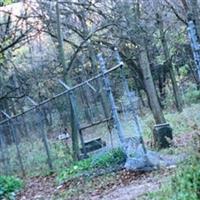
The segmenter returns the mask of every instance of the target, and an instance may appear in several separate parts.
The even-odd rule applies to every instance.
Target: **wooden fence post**
[[[134,125],[136,137],[138,138],[142,145],[144,153],[146,154],[147,152],[144,142],[142,134],[142,130],[140,120],[138,115],[136,111],[135,112],[135,108],[134,104],[135,104],[136,97],[134,94],[132,97],[128,84],[128,82],[125,76],[123,68],[123,64],[118,51],[116,47],[115,50],[115,57],[117,64],[118,64],[122,63],[122,65],[120,69],[121,71],[121,75],[124,86],[125,92],[126,92],[129,103],[130,109],[131,109],[131,113],[133,118],[134,123],[135,121],[135,127]]]
[[[7,158],[8,155],[5,155],[5,150],[3,149],[5,149],[4,145],[3,136],[1,129],[1,126],[0,128],[0,146],[1,154],[1,158],[0,162],[4,163],[3,164],[3,170],[6,176],[7,175],[9,174],[8,171],[9,165],[8,167]]]
[[[114,97],[112,93],[111,87],[110,85],[110,81],[108,75],[106,73],[106,65],[102,55],[102,53],[100,53],[99,55],[98,53],[98,58],[100,65],[101,71],[103,75],[103,80],[105,88],[106,91],[108,96],[110,105],[112,110],[112,115],[114,122],[115,125],[118,132],[118,134],[120,141],[122,144],[122,145],[124,149],[125,141],[125,134],[120,121],[116,107]]]
[[[11,118],[8,114],[3,111],[1,111],[3,115],[4,114],[8,120],[7,122],[8,124],[9,130],[13,138],[13,140],[15,144],[17,152],[18,160],[19,160],[19,164],[21,169],[22,175],[23,176],[25,177],[25,170],[24,168],[22,159],[18,144],[16,132],[11,120]]]
[[[13,140],[15,144],[17,152],[17,155],[19,162],[23,178],[24,177],[26,176],[25,170],[23,164],[22,158],[21,155],[19,148],[18,141],[17,142],[17,137],[15,129],[11,121],[11,118],[8,122],[9,128],[13,138]]]
[[[85,145],[83,137],[82,130],[80,129],[80,125],[78,117],[77,106],[75,95],[74,96],[73,90],[70,90],[70,87],[65,83],[61,80],[59,80],[59,83],[64,86],[68,91],[69,89],[69,98],[71,110],[71,118],[72,136],[72,141],[73,155],[73,159],[75,160],[79,160],[80,158],[79,146],[78,135],[79,133],[82,149],[83,149],[84,157],[85,158],[87,157],[87,153],[85,147]]]
[[[38,112],[38,116],[40,127],[40,135],[42,136],[42,140],[44,145],[47,156],[47,161],[50,171],[54,170],[53,169],[53,166],[50,152],[47,136],[45,132],[45,129],[44,124],[45,118],[43,114],[43,111],[39,108],[37,103],[32,99],[29,97],[26,98],[35,106],[35,111]]]
[[[198,76],[198,86],[199,88],[200,80],[200,43],[199,45],[197,34],[196,27],[193,21],[191,19],[188,23],[188,29],[187,27],[188,33],[188,37],[189,37],[192,50],[195,63]]]
[[[76,99],[74,94],[73,91],[70,91],[69,94],[70,103],[71,111],[71,117],[72,133],[72,137],[73,159],[75,160],[79,160],[80,158],[80,152],[78,139],[78,135],[79,133],[82,149],[83,147],[84,157],[87,157],[87,153],[85,147],[84,141],[78,118],[78,114],[77,110]]]
[[[45,130],[44,121],[45,121],[43,113],[41,109],[39,107],[38,109],[37,107],[36,112],[38,111],[39,117],[40,129],[40,133],[42,137],[42,139],[45,149],[47,156],[47,161],[50,171],[53,171],[53,166],[51,156],[50,150],[48,142],[47,136],[45,132]]]

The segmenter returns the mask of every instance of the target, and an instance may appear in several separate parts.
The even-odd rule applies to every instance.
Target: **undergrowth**
[[[165,117],[168,123],[169,123],[173,130],[173,134],[174,136],[182,134],[182,133],[191,132],[191,131],[200,129],[200,114],[199,112],[200,108],[200,104],[194,104],[189,107],[185,107],[183,110],[183,112],[179,113],[177,112],[165,113]],[[155,124],[155,122],[151,113],[147,113],[143,118],[143,125],[144,135],[145,139],[152,139],[152,129]]]
[[[18,190],[22,188],[23,184],[21,180],[17,178],[10,176],[0,176],[0,199],[8,199],[10,200],[15,199],[15,195]]]
[[[49,168],[47,162],[47,157],[45,149],[42,140],[37,138],[33,138],[33,141],[22,140],[20,144],[18,145],[22,156],[22,160],[26,175],[30,176],[47,175],[49,172]],[[59,141],[55,142],[49,140],[49,142],[50,154],[53,166],[55,171],[59,171],[60,169],[65,167],[69,165],[72,161],[72,157],[69,151],[63,143]],[[14,144],[8,146],[7,151],[4,151],[5,156],[9,158],[9,163],[6,163],[6,168],[0,168],[0,173],[5,173],[5,171],[8,171],[10,175],[19,174],[17,175],[21,174],[21,169],[19,163],[19,157],[18,159],[16,148]],[[1,159],[1,154],[0,157]]]
[[[49,168],[47,164],[47,157],[43,142],[41,138],[37,138],[33,136],[31,141],[22,138],[18,145],[20,152],[22,156],[22,160],[26,174],[26,175],[30,176],[45,175],[49,172]],[[184,108],[183,112],[179,113],[175,112],[165,113],[165,117],[173,129],[173,135],[175,136],[195,130],[200,130],[200,104],[194,104],[189,107]],[[50,155],[52,160],[53,167],[55,172],[62,173],[68,167],[74,171],[72,164],[71,166],[72,160],[71,151],[68,149],[72,147],[67,147],[63,142],[59,141],[49,140]],[[13,143],[12,145],[8,145],[6,149],[1,152],[5,154],[4,157],[6,157],[6,167],[0,162],[0,174],[19,174],[21,173],[18,156],[17,155],[16,147]],[[119,145],[119,140],[116,131],[113,131],[112,135],[108,134],[108,131],[105,125],[101,124],[103,125],[97,127],[94,133],[95,138],[100,132],[102,135],[102,140],[107,142],[107,146],[112,145],[115,147]],[[155,124],[152,114],[149,112],[141,118],[144,136],[144,139],[149,141],[153,140],[152,135],[152,129]],[[126,137],[132,137],[135,135],[132,121],[123,119],[122,124],[125,129]],[[111,156],[109,159],[109,154],[104,154],[98,158],[105,157],[101,159],[104,161],[97,161],[105,166],[110,164],[105,163],[105,160],[113,160],[110,162],[117,162],[116,158]],[[83,171],[87,170],[88,166],[96,167],[95,164],[95,160],[92,161],[84,161],[79,168]],[[110,144],[110,136],[112,136],[112,144]],[[76,162],[74,168],[78,168]]]
[[[72,164],[72,165],[65,169],[60,172],[57,179],[59,183],[60,182],[65,181],[72,178],[80,175],[84,173],[85,172],[93,171],[93,170],[97,169],[110,167],[118,165],[124,162],[125,160],[125,155],[120,147],[109,151],[98,156],[91,156],[90,158],[83,160],[77,162]]]
[[[156,192],[149,193],[145,199],[158,200],[199,200],[200,198],[200,166],[199,161],[193,159],[189,161],[188,161],[180,167],[179,168],[176,173],[171,179],[171,180],[170,184],[166,184],[162,186],[161,190],[160,190]]]

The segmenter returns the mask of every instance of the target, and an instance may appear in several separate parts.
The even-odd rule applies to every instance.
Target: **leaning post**
[[[7,148],[3,145],[5,145],[3,139],[3,132],[1,130],[2,127],[0,125],[0,143],[1,157],[1,161],[3,164],[3,168],[5,169],[3,169],[5,173],[5,175],[9,175],[9,163],[7,162],[8,158],[8,153],[6,156],[7,151],[5,154],[5,149]]]
[[[198,87],[200,83],[200,45],[198,41],[197,32],[196,27],[193,21],[194,20],[189,20],[188,25],[187,32],[188,30],[188,37],[189,37],[192,50],[195,63],[198,76]]]
[[[54,170],[53,169],[53,166],[51,157],[48,141],[46,133],[45,135],[45,130],[43,122],[43,114],[41,110],[38,106],[38,105],[34,100],[29,97],[26,98],[36,107],[36,111],[38,111],[39,117],[39,121],[41,128],[40,132],[41,134],[45,149],[47,156],[47,160],[50,171]]]
[[[13,140],[15,144],[17,152],[17,155],[19,160],[19,164],[21,169],[22,175],[24,177],[26,176],[24,167],[21,154],[20,152],[18,143],[17,138],[16,132],[14,127],[12,123],[11,116],[10,116],[6,113],[3,111],[1,111],[3,115],[4,114],[8,120],[8,124],[11,135],[12,133]]]
[[[103,76],[103,81],[106,92],[108,96],[108,97],[112,112],[112,117],[114,121],[114,124],[116,127],[121,144],[122,143],[124,149],[125,141],[125,134],[122,126],[120,121],[116,106],[113,94],[112,93],[110,81],[108,75],[106,73],[106,65],[104,59],[102,55],[102,53],[99,53],[97,57],[99,62],[101,71]]]
[[[122,61],[117,48],[114,49],[115,57],[117,64],[123,63],[122,64],[120,69],[121,75],[121,77],[124,85],[125,91],[126,92],[129,104],[134,123],[135,123],[134,128],[135,128],[136,138],[138,138],[140,143],[142,144],[142,147],[145,154],[147,153],[147,151],[144,142],[142,134],[142,129],[139,117],[136,111],[135,110],[135,105],[134,107],[136,97],[135,95],[131,95],[130,88],[129,90],[128,82],[125,76],[123,66],[124,68],[124,64],[123,61]]]
[[[69,90],[69,97],[71,109],[71,113],[72,121],[71,120],[72,128],[72,142],[73,154],[74,160],[76,160],[80,159],[79,151],[78,134],[79,133],[81,145],[83,150],[83,154],[84,158],[87,158],[87,154],[84,141],[82,130],[80,129],[80,125],[78,117],[77,106],[76,100],[75,96],[73,92],[68,85],[61,80],[59,80],[59,83],[65,87],[65,89]]]

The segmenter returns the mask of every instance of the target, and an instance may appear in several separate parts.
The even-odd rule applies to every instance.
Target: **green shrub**
[[[179,200],[188,200],[188,199],[192,200],[196,200],[200,199],[200,166],[199,161],[195,160],[196,161],[190,161],[186,166],[181,167],[181,168],[175,176],[175,177],[172,178],[172,187],[173,195],[174,199]]]
[[[198,103],[198,102],[200,99],[200,91],[198,90],[195,90],[187,92],[185,97],[186,99],[186,103]]]
[[[77,175],[78,175],[83,172],[88,170],[92,167],[91,166],[92,159],[90,158],[83,160],[73,163],[71,166],[64,170],[62,170],[58,177],[58,181],[61,182],[65,180],[67,180]]]
[[[99,168],[103,168],[111,166],[120,164],[124,162],[125,162],[126,155],[125,154],[122,150],[121,148],[117,148],[115,149],[114,149],[106,153],[101,156],[97,157],[93,162],[93,166]]]
[[[91,171],[100,168],[105,168],[119,164],[125,161],[125,155],[120,147],[116,149],[113,149],[100,155],[96,155],[84,160],[79,161],[72,164],[71,166],[64,170],[62,170],[58,177],[58,182],[60,182],[71,179],[72,178],[80,175],[84,173],[85,172]]]
[[[23,185],[21,180],[10,176],[0,176],[0,199],[6,198],[7,199],[14,199],[15,195],[15,191],[16,193],[22,186]]]
[[[171,184],[169,185],[163,185],[162,189],[159,191],[148,194],[148,198],[146,199],[159,200],[199,200],[200,198],[200,165],[199,161],[195,158],[192,159],[184,163],[182,163],[182,165],[171,179]]]

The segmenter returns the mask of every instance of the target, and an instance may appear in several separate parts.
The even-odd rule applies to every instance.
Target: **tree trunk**
[[[75,161],[79,160],[80,156],[79,155],[79,142],[78,138],[79,130],[79,123],[77,118],[77,114],[75,101],[74,94],[71,92],[70,91],[69,97],[70,101],[71,115],[71,119],[72,135],[72,142],[73,156],[73,160]]]
[[[170,69],[169,70],[170,76],[172,83],[173,90],[176,104],[176,107],[179,112],[182,112],[183,110],[183,103],[180,90],[178,87],[175,76],[173,68],[170,64],[169,67]]]
[[[87,92],[87,90],[84,90],[84,86],[81,86],[80,91],[80,95],[82,102],[82,106],[84,107],[84,111],[87,122],[92,123],[93,118],[92,120],[91,110],[91,107],[89,102],[89,98]]]
[[[60,61],[63,67],[63,77],[65,81],[65,83],[67,83],[69,82],[68,78],[67,69],[67,65],[65,60],[64,51],[63,37],[62,35],[60,13],[59,5],[58,0],[57,0],[56,5],[56,16],[57,28],[57,32],[59,47],[59,51]],[[78,138],[79,140],[78,133],[78,123],[76,114],[75,109],[76,109],[74,105],[74,99],[73,95],[74,94],[70,95],[70,99],[71,115],[72,134],[72,140],[73,156],[74,160],[78,160],[79,158],[79,149]]]
[[[171,62],[169,50],[166,38],[165,36],[164,27],[163,21],[161,16],[158,12],[156,15],[157,19],[157,22],[160,34],[160,38],[163,49],[166,62],[167,68],[168,66],[171,81],[173,89],[173,91],[175,99],[176,107],[179,112],[182,112],[183,108],[183,102],[182,100],[180,91],[176,80],[175,73],[173,69],[172,60]]]
[[[164,116],[159,103],[155,87],[152,76],[150,68],[149,59],[148,61],[147,51],[144,45],[141,45],[139,51],[139,61],[143,76],[144,80],[144,84],[146,88],[147,93],[150,101],[150,103],[155,121],[157,124],[161,124],[166,123]],[[144,42],[142,43],[144,44]]]
[[[57,34],[59,46],[58,45],[59,55],[60,61],[62,65],[63,69],[63,76],[65,81],[67,81],[67,65],[65,60],[64,49],[63,38],[61,26],[60,11],[58,0],[57,0],[56,5],[56,20],[57,30]]]
[[[190,0],[191,10],[193,20],[196,26],[198,38],[199,43],[200,41],[200,23],[199,14],[199,10],[198,1],[196,0]]]
[[[12,136],[9,129],[8,123],[7,122],[2,124],[1,123],[0,127],[2,134],[3,132],[3,136],[5,139],[5,143],[8,144],[12,144],[13,140],[12,141]],[[9,111],[7,99],[5,98],[6,99],[2,99],[0,103],[0,121],[6,120],[6,118],[1,112],[1,111],[5,111],[6,113],[10,113],[7,111]]]

